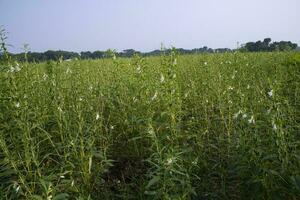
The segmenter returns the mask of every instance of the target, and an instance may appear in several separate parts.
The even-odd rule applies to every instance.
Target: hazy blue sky
[[[131,48],[142,51],[147,51],[159,48],[162,41],[168,48],[172,45],[176,47],[191,48],[206,46],[215,48],[220,47],[236,47],[237,42],[243,43],[249,41],[261,40],[266,37],[270,37],[274,40],[290,40],[300,44],[300,0],[0,0],[0,23],[9,33],[9,43],[13,45],[12,51],[19,52],[23,43],[29,43],[32,51],[44,51],[48,49],[60,49],[74,51],[93,50],[105,50],[109,48],[120,50]]]

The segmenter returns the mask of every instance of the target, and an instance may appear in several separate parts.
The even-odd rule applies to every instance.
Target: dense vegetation
[[[94,60],[52,61],[40,63],[16,62],[6,55],[1,63],[0,75],[0,196],[4,199],[173,199],[300,199],[300,55],[293,53],[232,53],[177,56],[175,49],[161,56],[143,58],[136,55],[132,59],[119,58],[112,54],[111,58]]]

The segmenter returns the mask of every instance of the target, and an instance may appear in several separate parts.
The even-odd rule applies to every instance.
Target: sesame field
[[[123,58],[114,57],[95,60],[50,61],[41,63],[19,62],[10,59],[0,62],[0,199],[56,200],[69,199],[83,200],[108,199],[240,199],[300,199],[300,54],[286,52],[262,53],[232,53],[216,54],[178,55],[174,50],[160,56]]]

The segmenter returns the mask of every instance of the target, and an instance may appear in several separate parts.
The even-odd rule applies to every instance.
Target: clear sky
[[[262,40],[266,37],[270,37],[274,40],[290,40],[300,44],[300,0],[0,0],[0,23],[9,33],[9,43],[14,46],[9,49],[13,52],[20,52],[23,43],[29,43],[31,51],[44,51],[49,49],[58,50],[58,49],[78,52],[88,50],[105,50],[109,48],[117,49],[119,51],[131,48],[142,51],[148,51],[160,48],[162,42],[167,48],[172,45],[179,48],[196,48],[206,46],[214,48],[223,47],[235,48],[237,42],[244,43],[248,41]]]

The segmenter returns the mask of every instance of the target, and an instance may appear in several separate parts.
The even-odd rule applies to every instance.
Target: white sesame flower
[[[233,117],[235,119],[237,119],[239,115],[239,113],[235,113]]]
[[[234,89],[231,85],[230,87],[229,85],[228,90],[233,90]]]
[[[93,86],[90,86],[89,89],[91,92],[93,90]]]
[[[273,120],[272,123],[272,128],[275,132],[277,130],[277,126],[275,122]]]
[[[61,174],[60,178],[63,179],[66,177],[62,175]]]
[[[271,90],[268,92],[268,96],[271,97],[273,96],[273,90]]]
[[[8,72],[13,73],[15,70],[15,68],[11,66],[9,70],[8,71]]]
[[[138,73],[141,73],[141,66],[139,64],[138,67],[136,69]]]
[[[177,78],[176,77],[176,74],[173,74],[173,79]]]
[[[162,83],[163,83],[165,79],[163,75],[164,74],[161,74],[160,81]]]
[[[154,134],[155,136],[155,133],[153,127],[149,127],[148,129],[148,133],[153,136]]]
[[[242,115],[243,120],[244,119],[247,118],[247,114],[246,113]]]
[[[177,63],[177,59],[175,58],[173,62],[173,65],[176,65]]]
[[[157,90],[154,95],[151,99],[151,101],[154,101],[157,97],[158,95]]]
[[[21,69],[19,66],[18,62],[15,67],[15,72],[19,72]]]
[[[112,126],[111,124],[110,129],[113,130],[114,128],[113,124]]]
[[[248,89],[250,89],[250,85],[248,83],[247,88]]]
[[[166,163],[167,165],[171,165],[173,163],[173,159],[172,158],[168,158]]]
[[[60,108],[62,107],[58,107],[58,109],[61,113],[62,112],[64,111]]]
[[[207,65],[207,62],[204,62],[204,65]]]
[[[238,112],[234,114],[233,118],[236,119],[238,118],[241,113],[242,115],[242,111],[240,109]]]
[[[43,79],[44,81],[47,80],[48,76],[48,75],[44,73],[43,75]]]
[[[250,119],[248,121],[249,124],[255,124],[255,120],[253,114]]]
[[[66,73],[67,74],[72,73],[72,72],[70,68],[67,68]]]
[[[20,189],[20,188],[19,184],[15,190],[17,194],[18,193]]]
[[[97,121],[100,117],[99,113],[97,113],[96,115],[96,119]]]
[[[72,180],[71,185],[72,188],[74,185],[74,180]]]
[[[189,93],[185,93],[184,96],[186,98],[187,98]]]
[[[133,101],[134,103],[137,102],[137,98],[135,97],[133,97]]]
[[[79,100],[80,101],[84,100],[80,97]]]
[[[18,108],[20,107],[20,103],[18,101],[16,104],[15,102],[15,107]]]

